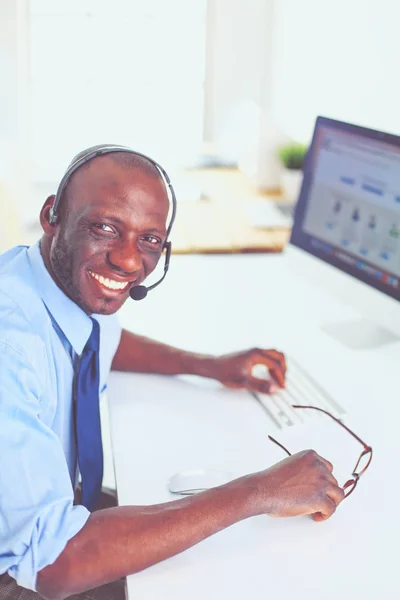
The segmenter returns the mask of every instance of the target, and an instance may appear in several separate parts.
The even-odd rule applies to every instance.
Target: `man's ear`
[[[40,222],[45,234],[49,236],[53,236],[56,230],[57,224],[50,224],[50,211],[54,204],[55,196],[54,194],[49,196],[45,202],[40,212]]]

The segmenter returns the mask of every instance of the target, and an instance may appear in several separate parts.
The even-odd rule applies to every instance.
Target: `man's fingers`
[[[319,512],[318,513],[314,513],[311,517],[315,522],[320,522],[328,519],[330,515],[324,515],[323,513]]]
[[[285,378],[283,372],[278,369],[275,367],[269,367],[269,372],[271,376],[281,388],[286,386],[285,385]]]
[[[250,376],[247,379],[247,388],[255,391],[261,393],[267,394],[271,394],[275,393],[278,389],[278,384],[271,380],[265,380]]]
[[[228,387],[235,388],[246,387],[255,391],[267,394],[277,392],[279,387],[285,387],[285,380],[286,364],[284,355],[276,350],[265,350],[258,348],[254,348],[247,353],[247,360],[251,359],[238,374],[236,381],[234,379],[227,381],[220,380]],[[258,365],[264,365],[268,370],[270,378],[265,378],[264,372],[258,377],[252,374],[248,374],[248,370],[252,371]]]
[[[330,498],[327,495],[321,506],[321,510],[313,514],[312,515],[312,519],[317,522],[326,520],[331,517],[336,510],[336,503]]]
[[[260,351],[264,356],[269,357],[272,359],[277,362],[280,368],[285,375],[287,367],[285,357],[286,356],[282,353],[273,349],[268,349],[270,350],[262,350]]]
[[[271,357],[267,354],[262,351],[257,351],[257,354],[252,356],[253,367],[260,364],[265,365],[269,371],[269,375],[278,383],[280,387],[284,387],[285,383],[285,375],[283,370],[281,366],[275,359]]]
[[[330,476],[331,483],[332,482],[334,486],[335,484],[335,486],[340,488],[339,484],[337,480],[333,475],[332,473]]]
[[[272,394],[277,392],[279,388],[278,384],[273,380],[265,380],[250,376],[244,380],[240,382],[228,381],[221,381],[222,384],[228,388],[233,389],[241,389],[245,388],[251,390],[261,393],[268,394]]]
[[[318,459],[326,466],[328,470],[332,473],[333,469],[333,466],[331,462],[324,458],[319,455],[318,454]]]
[[[327,495],[335,504],[337,506],[341,503],[345,496],[344,491],[343,489],[336,485],[333,485],[328,488],[327,492]]]
[[[230,381],[221,381],[222,384],[227,387],[233,389],[239,389],[243,388],[243,383],[241,383]]]

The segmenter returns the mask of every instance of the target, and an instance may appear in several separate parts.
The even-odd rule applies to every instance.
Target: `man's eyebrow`
[[[150,231],[152,233],[156,233],[156,232],[165,234],[167,230],[165,229],[160,229],[157,227],[150,227],[148,230],[146,227],[146,231]]]
[[[166,229],[161,229],[163,230],[156,228],[151,228],[147,229],[146,227],[146,232],[153,233],[158,233],[160,235],[165,235],[166,233]]]
[[[100,215],[94,214],[96,215],[90,215],[90,219],[101,221],[104,220],[111,221],[117,224],[123,225],[124,221],[121,219],[117,217],[110,215],[104,214],[106,215]]]
[[[118,217],[111,215],[109,215],[105,214],[98,217],[95,217],[100,221],[104,220],[113,222],[120,225],[124,225],[125,223],[123,220]],[[150,233],[157,233],[162,236],[166,236],[166,228],[162,228],[162,229],[152,227],[154,228],[146,228],[146,231]]]

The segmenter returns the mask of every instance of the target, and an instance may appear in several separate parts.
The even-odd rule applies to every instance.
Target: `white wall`
[[[7,184],[11,186],[22,207],[23,197],[29,188],[29,164],[28,160],[29,142],[29,121],[28,117],[29,103],[28,83],[27,4],[27,0],[0,0],[0,179],[5,179]]]
[[[399,42],[400,0],[319,0],[276,0],[275,7],[274,78],[274,107],[281,123],[291,136],[308,141],[315,117],[320,114],[400,134],[400,82],[399,69],[400,47]]]
[[[38,181],[57,180],[71,159],[80,149],[109,140],[130,146],[154,156],[167,167],[183,161],[200,150],[202,140],[205,16],[205,0],[147,0],[143,2],[126,0],[31,0],[31,68],[34,163],[35,175]]]
[[[208,0],[208,31],[206,65],[205,98],[205,141],[214,142],[220,135],[227,122],[239,108],[253,102],[259,105],[268,103],[271,94],[264,94],[269,85],[271,64],[270,55],[272,44],[273,17],[272,12],[273,0]]]
[[[3,0],[0,4],[0,79],[1,83],[0,90],[0,139],[11,138],[15,138],[18,130],[17,123],[17,66],[18,62],[17,49],[16,21],[15,17],[16,9],[16,4],[11,0]]]
[[[283,141],[283,137],[272,116],[273,90],[272,72],[274,28],[274,0],[208,0],[208,15],[205,93],[205,112],[204,135],[205,141],[211,143],[215,151],[225,157],[238,162],[241,168],[258,188],[275,188],[279,186],[279,163],[276,156],[276,146]]]
[[[208,69],[205,88],[206,121],[204,127],[206,142],[219,139],[240,108],[252,103],[267,114],[273,109],[282,128],[292,137],[308,141],[317,113],[400,133],[400,94],[398,26],[400,22],[400,0],[259,0],[208,0],[210,29],[208,35],[209,47],[206,60]],[[25,23],[24,14],[29,0],[0,0],[0,150],[29,139],[26,112],[29,96],[24,88],[23,77],[26,61],[23,39]],[[259,164],[263,163],[264,148],[260,147]],[[20,64],[20,75],[17,80],[15,65]]]

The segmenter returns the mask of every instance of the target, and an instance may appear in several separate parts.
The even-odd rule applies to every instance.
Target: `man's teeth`
[[[90,271],[89,270],[90,275],[98,281],[104,286],[109,289],[116,290],[122,290],[127,287],[128,283],[129,282],[118,282],[114,280],[107,278],[103,277],[103,276]]]

